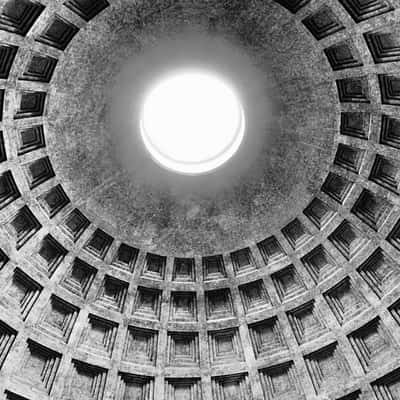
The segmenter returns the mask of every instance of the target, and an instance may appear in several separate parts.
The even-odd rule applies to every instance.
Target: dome
[[[0,7],[0,397],[9,400],[300,400],[392,400],[400,398],[400,132],[400,28],[398,3],[394,0],[228,0],[4,0]],[[178,108],[184,117],[201,115],[192,128],[200,141],[186,140],[187,123],[179,133],[169,122],[179,93]],[[158,98],[156,117],[145,106],[155,89],[179,78],[184,81]],[[222,97],[207,84],[217,78],[227,97]],[[200,108],[225,119],[211,121],[198,113]],[[193,169],[199,160],[204,169]],[[193,87],[187,77],[198,82]]]

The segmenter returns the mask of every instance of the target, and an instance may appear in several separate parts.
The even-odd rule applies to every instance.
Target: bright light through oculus
[[[165,78],[152,87],[145,98],[140,118],[140,129],[142,138],[149,152],[156,161],[163,166],[174,171],[186,174],[201,174],[215,169],[232,157],[238,149],[243,139],[245,128],[245,115],[241,104],[233,89],[218,77],[204,72],[192,70],[178,73]]]

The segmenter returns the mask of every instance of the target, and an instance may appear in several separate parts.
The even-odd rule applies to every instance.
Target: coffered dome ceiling
[[[399,204],[400,176],[400,33],[398,0],[261,0],[247,1],[199,0],[4,0],[0,12],[0,398],[11,400],[55,399],[178,400],[287,400],[291,399],[390,400],[400,398],[400,217]],[[236,156],[214,172],[203,176],[185,176],[166,171],[153,162],[140,141],[137,116],[145,90],[165,71],[195,64],[223,75],[239,92],[246,114],[246,137]]]

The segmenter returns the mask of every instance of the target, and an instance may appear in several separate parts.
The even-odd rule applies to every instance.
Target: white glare
[[[220,166],[233,156],[238,149],[242,141],[245,128],[245,119],[244,112],[239,100],[234,92],[229,86],[216,76],[200,71],[186,71],[172,75],[157,83],[148,93],[145,99],[141,114],[140,123],[141,136],[152,157],[163,166],[174,171],[186,174],[198,174],[210,171]]]

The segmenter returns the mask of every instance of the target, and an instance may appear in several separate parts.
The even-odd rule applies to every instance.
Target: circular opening
[[[172,74],[157,82],[146,94],[140,117],[140,131],[144,143],[154,160],[166,168],[184,174],[201,174],[216,169],[232,157],[238,149],[243,139],[245,128],[245,117],[243,108],[238,97],[233,89],[218,76],[205,72],[194,70],[187,70]]]

